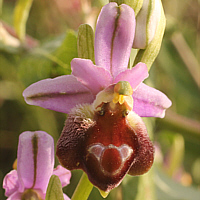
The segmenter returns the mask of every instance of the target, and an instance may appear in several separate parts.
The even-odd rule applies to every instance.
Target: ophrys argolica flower
[[[110,3],[103,7],[101,12],[98,18],[95,35],[95,58],[96,66],[91,60],[76,58],[71,61],[72,74],[58,77],[54,79],[46,79],[33,84],[26,89],[23,94],[27,103],[69,114],[61,136],[57,145],[57,155],[62,165],[71,170],[76,169],[82,169],[87,173],[88,177],[93,184],[102,190],[107,192],[118,185],[122,180],[126,173],[133,175],[139,175],[148,171],[153,163],[153,158],[154,150],[141,117],[164,117],[166,108],[171,105],[171,101],[161,92],[141,82],[148,77],[148,71],[145,63],[139,63],[131,69],[127,69],[132,45],[134,39],[135,25],[134,11],[128,6],[124,4],[119,6],[115,3]]]
[[[69,181],[71,177],[71,172],[59,165],[54,170],[54,142],[52,137],[45,132],[41,131],[29,132],[31,131],[27,131],[20,134],[19,139],[17,158],[17,170],[13,170],[5,176],[3,183],[3,187],[5,190],[5,196],[7,196],[9,200],[22,200],[27,199],[44,200],[45,198],[47,188],[50,177],[54,174],[58,176],[60,180],[63,187],[69,184]],[[69,198],[64,194],[64,200],[69,200]]]

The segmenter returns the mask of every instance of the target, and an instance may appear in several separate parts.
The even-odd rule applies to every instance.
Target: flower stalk
[[[72,200],[78,200],[82,199],[83,200],[87,200],[93,188],[93,186],[91,182],[89,180],[86,174],[87,173],[83,173],[81,178],[79,182],[71,199]]]

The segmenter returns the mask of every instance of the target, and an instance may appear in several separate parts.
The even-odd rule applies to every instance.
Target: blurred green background
[[[153,168],[146,174],[140,177],[126,176],[121,185],[109,194],[108,199],[121,200],[155,200],[200,200],[200,83],[200,4],[199,0],[162,0],[167,20],[167,25],[160,53],[153,65],[146,83],[164,92],[173,102],[172,107],[168,110],[164,119],[144,119],[156,147],[156,156]],[[34,106],[27,105],[23,100],[22,93],[27,86],[34,82],[45,78],[54,77],[65,74],[70,74],[70,62],[72,58],[77,57],[77,31],[80,24],[89,23],[93,28],[100,9],[109,1],[103,0],[55,0],[47,1],[33,0],[26,28],[26,47],[18,47],[17,41],[9,36],[13,34],[15,0],[0,0],[1,9],[0,34],[0,199],[6,199],[2,185],[4,176],[11,170],[17,154],[18,137],[21,132],[26,131],[42,130],[51,134],[56,142],[62,130],[66,115]],[[70,185],[64,188],[64,192],[71,197],[81,175],[82,171],[74,171]],[[94,188],[89,199],[103,199],[96,188]],[[7,34],[3,33],[2,27],[7,30]]]

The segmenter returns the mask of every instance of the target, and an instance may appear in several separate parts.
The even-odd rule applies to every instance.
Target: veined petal
[[[13,170],[9,172],[5,177],[3,181],[3,187],[5,190],[5,196],[9,197],[11,195],[17,191],[19,186],[18,179],[17,171],[15,170]]]
[[[114,83],[116,83],[120,81],[128,81],[133,89],[134,91],[138,85],[145,79],[149,76],[148,71],[146,64],[142,63],[138,63],[136,66],[131,69],[128,69],[122,72],[114,79]]]
[[[60,165],[59,165],[54,169],[53,174],[57,176],[58,176],[61,182],[62,187],[63,187],[69,184],[70,183],[71,173],[70,171]]]
[[[72,73],[77,79],[79,81],[85,86],[95,95],[100,91],[105,88],[110,84],[112,83],[112,77],[109,71],[101,67],[95,66],[91,60],[86,59],[74,58],[71,63]]]
[[[73,75],[65,75],[52,79],[45,79],[37,82],[31,85],[27,88],[24,90],[23,95],[27,104],[39,106],[47,109],[54,110],[59,112],[68,113],[71,109],[72,108],[78,104],[83,103],[91,103],[94,99],[94,97],[89,90],[78,81],[77,80]]]
[[[116,3],[113,2],[108,4],[103,7],[99,16],[96,29],[95,38],[95,59],[96,65],[103,67],[111,72],[114,78],[122,71],[123,71],[127,68],[135,31],[135,17],[133,9],[128,6],[123,4],[118,7]]]
[[[52,137],[45,132],[41,131],[37,131],[33,132],[27,131],[28,132],[23,132],[19,137],[18,151],[18,155],[17,170],[20,183],[19,191],[23,193],[24,189],[29,188],[39,189],[44,192],[45,192],[48,184],[49,179],[52,174],[54,165],[54,142]]]
[[[138,87],[133,93],[133,98],[134,102],[133,107],[133,111],[137,113],[139,116],[144,117],[158,117],[163,118],[165,115],[165,110],[170,107],[172,103],[171,102],[165,94],[151,87],[150,87],[143,83],[141,83]]]

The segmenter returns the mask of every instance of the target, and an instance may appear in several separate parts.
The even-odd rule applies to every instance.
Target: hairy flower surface
[[[54,164],[54,142],[52,137],[45,132],[39,131],[31,132],[27,131],[22,133],[19,137],[18,151],[17,158],[17,170],[13,170],[6,175],[3,182],[3,187],[5,190],[5,196],[7,196],[9,200],[33,199],[44,200],[45,198],[46,191],[50,177],[54,174],[60,178],[61,183],[63,187],[69,184],[69,181],[71,176],[71,172],[61,166],[57,166],[57,168],[53,170]],[[65,194],[64,196],[65,200],[69,199]]]
[[[154,149],[147,133],[145,125],[140,117],[164,117],[166,109],[171,106],[171,101],[161,92],[141,82],[148,77],[148,71],[145,63],[139,63],[131,69],[127,69],[135,31],[135,18],[133,9],[124,4],[119,6],[115,3],[110,3],[103,7],[98,18],[95,35],[95,65],[91,60],[76,58],[71,61],[72,74],[62,76],[52,79],[46,79],[33,84],[26,89],[23,94],[25,99],[28,104],[40,106],[49,109],[69,114],[61,136],[57,145],[57,155],[62,165],[68,169],[83,169],[92,183],[99,188],[107,192],[119,185],[126,173],[133,175],[139,175],[148,171],[153,163],[153,159]]]

